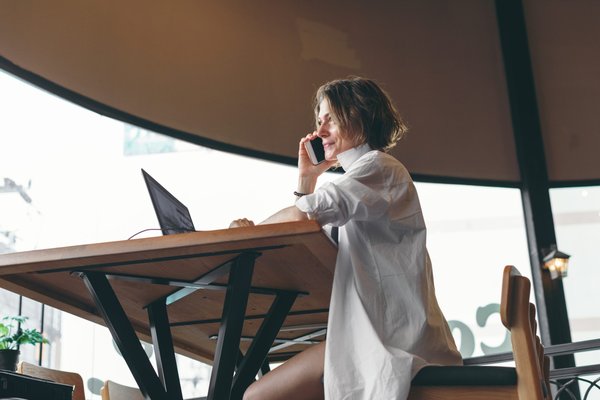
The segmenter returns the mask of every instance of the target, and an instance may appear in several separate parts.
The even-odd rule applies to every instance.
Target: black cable
[[[150,228],[144,229],[134,234],[126,240],[130,240],[136,236],[142,233],[149,231],[166,231],[171,230],[179,232],[177,233],[192,232],[197,232],[196,230],[192,229],[177,227],[168,227],[163,229],[161,228]]]

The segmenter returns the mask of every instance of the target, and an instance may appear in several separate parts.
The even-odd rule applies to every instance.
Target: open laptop
[[[191,216],[187,207],[169,192],[143,169],[142,173],[152,201],[163,235],[173,234],[186,232],[195,231]]]

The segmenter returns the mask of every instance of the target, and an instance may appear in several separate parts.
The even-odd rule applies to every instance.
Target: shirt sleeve
[[[321,225],[330,224],[334,226],[343,226],[351,219],[359,221],[364,220],[377,219],[386,213],[389,207],[389,200],[385,198],[385,194],[369,185],[369,179],[364,177],[359,180],[351,175],[345,175],[334,181],[325,183],[313,193],[302,197],[296,201],[296,205],[301,211],[306,212],[311,219],[316,219]]]

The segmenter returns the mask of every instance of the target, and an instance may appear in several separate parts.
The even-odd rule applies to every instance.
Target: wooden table
[[[147,399],[182,399],[181,388],[175,361],[174,351],[213,365],[208,399],[239,399],[258,371],[265,368],[267,359],[283,359],[304,348],[315,339],[322,340],[325,330],[337,247],[314,220],[231,229],[197,232],[157,237],[15,253],[0,255],[0,286],[9,290],[108,327],[140,388]],[[138,339],[153,342],[158,366],[155,372]]]

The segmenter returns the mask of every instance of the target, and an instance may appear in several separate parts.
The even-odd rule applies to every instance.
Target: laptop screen
[[[195,230],[188,208],[170,193],[144,170],[142,168],[142,173],[148,189],[161,229],[164,235],[187,232]]]

